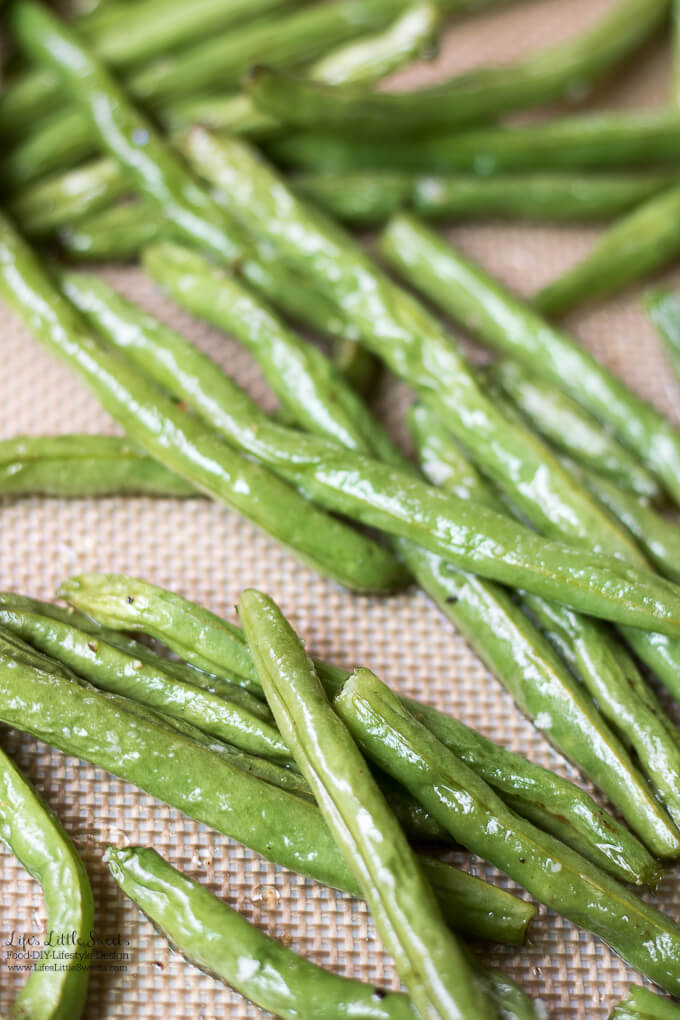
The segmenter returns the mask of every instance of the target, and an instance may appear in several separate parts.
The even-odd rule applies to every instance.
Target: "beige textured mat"
[[[88,501],[34,500],[0,504],[0,588],[50,598],[62,577],[81,570],[128,571],[174,589],[230,617],[241,587],[256,584],[278,599],[317,655],[348,663],[366,663],[394,685],[450,711],[501,742],[565,774],[576,775],[520,716],[503,690],[425,597],[415,591],[387,601],[355,597],[310,572],[255,529],[222,507],[197,500],[182,502],[140,499]],[[375,940],[373,928],[361,904],[284,872],[107,774],[6,730],[0,739],[41,790],[78,843],[94,885],[98,935],[121,936],[128,959],[106,964],[92,976],[87,1012],[89,1020],[164,1017],[180,1020],[256,1017],[262,1015],[216,981],[187,966],[120,895],[101,860],[107,842],[151,844],[176,865],[202,881],[261,926],[320,963],[374,982],[393,982],[393,972]],[[519,952],[500,950],[489,955],[544,1001],[553,1017],[603,1018],[634,976],[602,944],[544,910],[534,926],[531,945]],[[113,431],[113,425],[69,369],[53,361],[5,310],[1,308],[3,373],[0,382],[0,434]],[[437,64],[407,73],[410,80],[430,81],[444,72],[509,58],[578,30],[613,0],[536,0],[459,23],[450,31]],[[634,292],[578,317],[571,324],[579,337],[627,382],[677,420],[680,394]],[[529,293],[577,259],[596,236],[597,230],[534,228],[491,223],[450,229],[449,238],[522,293]],[[182,314],[136,269],[108,269],[104,274],[127,294],[187,334],[260,399],[269,400],[257,370],[233,341]],[[40,893],[4,847],[0,847],[0,1013],[4,1013],[25,975],[10,971],[3,956],[12,931],[39,934],[44,924]],[[648,105],[667,101],[668,47],[657,46],[641,57],[626,79],[598,96],[600,104]],[[398,436],[408,394],[403,386],[382,384],[377,407]],[[668,876],[657,896],[659,905],[680,919],[680,879]],[[492,871],[468,857],[466,865],[483,875]],[[680,285],[680,269],[666,278]]]

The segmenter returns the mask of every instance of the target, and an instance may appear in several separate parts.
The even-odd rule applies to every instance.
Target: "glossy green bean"
[[[629,389],[567,335],[553,328],[483,271],[411,218],[401,216],[392,221],[381,239],[381,252],[444,309],[494,348],[513,357],[537,375],[555,383],[612,430],[632,450],[653,469],[673,496],[680,498],[680,436],[663,416]]]
[[[102,159],[64,174],[59,174],[36,183],[23,190],[9,201],[8,208],[25,233],[35,236],[45,236],[60,228],[71,225],[101,209],[105,209],[129,190],[128,182],[116,163],[108,159]]]
[[[172,717],[189,723],[211,736],[251,753],[277,761],[290,762],[290,752],[273,725],[273,720],[244,707],[242,700],[231,701],[223,687],[218,694],[177,679],[166,671],[149,665],[100,638],[52,618],[0,605],[0,623],[42,652],[61,662],[99,688],[128,697]]]
[[[617,174],[537,173],[482,177],[468,174],[428,175],[375,171],[299,175],[293,179],[294,188],[301,194],[315,201],[330,214],[344,222],[362,225],[383,223],[402,208],[411,208],[428,220],[462,219],[488,217],[554,222],[602,219],[622,213],[660,191],[674,181],[674,175],[667,173],[648,174],[642,173]]]
[[[24,436],[0,441],[0,497],[35,495],[78,497],[114,495],[196,496],[200,495],[186,480],[168,470],[151,458],[143,455],[128,440],[113,436],[82,435]]]
[[[126,337],[109,326],[116,316],[109,303],[100,311],[91,303],[78,305],[105,330],[108,338],[119,346],[159,384],[184,398],[232,443],[267,464],[322,505],[430,549],[465,569],[565,601],[587,612],[650,629],[675,633],[674,587],[646,572],[641,572],[612,557],[590,556],[564,545],[537,540],[532,531],[510,524],[503,516],[445,494],[410,475],[354,450],[346,450],[321,437],[308,435],[272,423],[243,392],[208,359],[177,334],[166,329],[143,327]],[[72,300],[79,300],[71,287]]]
[[[667,0],[621,0],[600,19],[577,37],[527,57],[510,66],[473,70],[442,84],[410,92],[379,92],[366,95],[345,87],[329,87],[267,68],[256,68],[245,85],[257,107],[285,123],[300,126],[318,126],[360,135],[396,137],[463,126],[496,117],[500,114],[580,93],[620,64],[654,34],[666,20],[670,9]]]
[[[92,892],[87,874],[75,847],[61,824],[11,759],[0,749],[0,836],[26,870],[41,885],[47,916],[47,931],[57,936],[68,936],[75,948],[72,962],[56,969],[50,959],[51,950],[42,951],[10,1010],[9,1020],[78,1020],[84,1008],[89,974],[90,943],[94,911]]]
[[[672,34],[673,48],[672,83],[671,88],[671,103],[677,108],[680,104],[680,9],[676,0],[672,0],[673,35]]]
[[[608,771],[617,755],[621,761],[621,748],[609,725],[633,746],[673,819],[680,822],[680,799],[676,798],[680,780],[680,739],[629,657],[608,632],[594,621],[580,617],[563,606],[524,594],[524,602],[563,659],[573,668],[598,706],[599,712],[568,670],[553,670],[550,686],[532,670],[522,665],[513,671],[495,669],[519,705],[554,745],[579,765],[602,790],[612,781]],[[497,495],[483,481],[430,414],[422,410],[412,417],[416,445],[424,451],[424,468],[429,477],[438,477],[440,485],[500,509],[503,505]],[[486,614],[493,612],[493,629],[499,637],[489,636],[484,647],[495,649],[505,635],[500,623],[508,614],[500,592],[484,592]],[[610,788],[607,793],[620,805],[631,827],[636,828],[636,810]],[[631,789],[637,784],[644,802],[647,782],[628,761]]]
[[[661,498],[659,484],[637,457],[624,447],[572,398],[554,384],[538,377],[517,362],[502,360],[492,367],[492,377],[519,410],[542,435],[580,465],[643,498],[657,500]]]
[[[387,362],[394,372],[435,403],[445,422],[534,525],[549,535],[568,535],[592,548],[594,539],[615,554],[640,558],[639,550],[625,531],[578,485],[546,446],[527,430],[512,423],[481,391],[474,375],[441,326],[426,310],[379,272],[361,248],[315,210],[296,199],[279,178],[242,143],[219,139],[204,131],[195,131],[185,139],[184,149],[194,165],[220,188],[220,201],[238,207],[239,215],[252,231],[267,238],[281,258],[314,280],[316,287],[343,309],[344,319],[355,327],[365,345]],[[680,645],[658,634],[650,637],[635,629],[627,629],[626,639],[661,679],[673,683],[680,666]],[[661,433],[672,437],[675,433],[661,420]],[[485,313],[497,303],[487,302]],[[584,376],[580,366],[576,375]]]
[[[616,1005],[610,1014],[609,1020],[677,1020],[680,1016],[680,1007],[671,1001],[656,994],[646,987],[634,985],[630,987],[627,999]]]
[[[647,277],[673,260],[680,250],[680,231],[677,224],[680,213],[680,187],[675,185],[648,200],[618,221],[597,241],[590,252],[574,266],[542,288],[532,299],[532,305],[542,316],[558,318],[590,302],[608,297],[619,292],[629,285]]]
[[[170,469],[188,479],[192,484],[240,511],[330,576],[349,584],[389,590],[400,584],[404,573],[392,556],[375,542],[321,512],[275,476],[237,454],[120,359],[106,351],[88,335],[87,326],[46,277],[34,255],[4,219],[0,223],[0,291],[44,343],[76,368],[86,379],[104,405],[135,442]]]
[[[177,0],[155,0],[151,3],[130,5],[108,14],[105,19],[77,22],[76,27],[100,58],[111,67],[122,69],[151,60],[180,46],[184,47],[200,38],[230,29],[242,22],[289,7],[300,0],[204,0],[196,0],[188,5]],[[64,97],[60,90],[58,77],[45,70],[31,70],[16,81],[10,82],[0,98],[0,128],[6,138],[25,130],[35,119],[56,108]]]
[[[580,856],[510,811],[490,788],[453,755],[401,705],[396,696],[368,670],[357,669],[332,704],[364,752],[409,789],[462,844],[506,872],[544,904],[602,938],[625,961],[675,995],[680,988],[680,927]]]
[[[296,1020],[310,1010],[320,1020],[413,1020],[415,1015],[406,997],[399,993],[383,991],[372,986],[334,974],[306,960],[278,941],[260,931],[206,889],[170,866],[153,849],[108,847],[104,857],[117,883],[154,925],[187,960],[234,988],[257,1005],[280,1017]]]
[[[627,881],[653,882],[657,872],[653,860],[630,833],[598,807],[581,788],[499,746],[439,710],[405,698],[404,703],[457,755],[501,794],[515,809]],[[124,575],[90,575],[71,578],[62,584],[59,595],[107,625],[120,630],[138,630],[168,645],[177,653],[214,673],[223,670],[241,675],[250,685],[258,685],[251,656],[240,630],[209,611],[170,592]],[[317,662],[316,666],[330,696],[336,694],[349,675],[346,671]],[[492,634],[496,619],[480,614]],[[445,567],[441,567],[443,592],[448,592]]]
[[[337,173],[352,172],[403,172],[439,174],[472,173],[487,176],[498,173],[539,172],[608,171],[669,165],[677,166],[680,161],[680,114],[670,109],[576,114],[535,123],[483,128],[423,136],[415,146],[410,140],[351,138],[321,128],[292,132],[268,142],[268,148],[278,162],[313,172]]]
[[[496,1013],[480,989],[462,951],[444,923],[431,890],[389,806],[367,772],[366,762],[331,706],[314,667],[297,635],[272,600],[252,588],[240,593],[239,614],[262,687],[282,735],[291,748],[297,764],[313,790],[321,812],[368,903],[379,934],[416,1009],[423,1019],[492,1018]]]
[[[201,822],[241,842],[276,863],[354,894],[359,890],[316,807],[307,800],[259,778],[242,765],[243,753],[217,754],[206,738],[188,736],[192,728],[142,707],[127,698],[97,690],[71,676],[60,664],[46,658],[7,632],[0,635],[0,671],[4,680],[0,692],[0,720],[107,770]],[[464,932],[518,943],[523,941],[527,925],[536,912],[532,905],[438,861],[419,857],[448,920]],[[79,727],[69,724],[77,717]],[[251,811],[255,802],[260,810]]]

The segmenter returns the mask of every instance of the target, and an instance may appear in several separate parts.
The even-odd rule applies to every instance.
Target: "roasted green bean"
[[[491,789],[453,755],[401,705],[397,697],[367,669],[356,670],[332,704],[365,753],[409,789],[462,844],[509,874],[543,903],[599,936],[630,964],[673,994],[680,990],[680,928],[574,852],[510,811]]]
[[[508,67],[488,68],[471,71],[442,84],[414,91],[365,93],[343,87],[329,87],[266,68],[256,68],[247,81],[247,88],[257,107],[287,124],[338,129],[353,134],[400,136],[463,126],[554,99],[568,97],[577,86],[580,92],[616,67],[653,35],[669,14],[669,0],[620,0],[601,20],[577,37],[527,57]]]
[[[199,492],[184,479],[168,470],[151,458],[145,456],[126,439],[110,436],[82,434],[57,436],[24,436],[0,441],[0,497],[36,495],[79,497],[125,494],[165,496],[200,496]]]
[[[609,171],[669,165],[676,166],[680,163],[680,113],[671,109],[577,114],[534,123],[484,128],[423,136],[415,146],[410,140],[353,138],[322,129],[291,132],[266,144],[279,163],[319,173],[372,172],[404,172],[437,174],[470,173],[486,176],[498,173],[537,172]],[[235,117],[233,131],[239,133],[239,122]]]
[[[574,266],[542,288],[532,299],[532,305],[542,316],[558,318],[589,302],[613,295],[632,283],[643,279],[672,261],[680,250],[680,231],[677,225],[680,214],[680,187],[676,185],[652,197],[618,221],[598,239],[590,252]]]
[[[51,951],[44,952],[36,962],[10,1010],[9,1020],[78,1020],[84,1008],[87,989],[94,907],[89,879],[79,856],[64,828],[10,758],[0,750],[0,837],[31,876],[40,884],[44,897],[47,916],[47,931],[73,940],[74,952],[72,962],[57,969],[50,959]]]
[[[331,973],[299,956],[283,944],[260,931],[207,890],[169,865],[153,849],[108,847],[105,857],[115,880],[155,926],[187,960],[231,986],[256,1004],[280,1017],[296,1020],[310,1011],[321,1020],[414,1020],[415,1015],[406,997],[399,993],[383,991],[372,986]]]
[[[259,678],[276,721],[300,769],[313,790],[321,812],[368,903],[379,934],[418,1013],[426,1020],[491,1019],[495,1014],[468,965],[464,953],[444,923],[431,890],[389,806],[368,773],[366,763],[341,720],[335,715],[314,667],[297,635],[270,598],[250,588],[240,594],[239,613]]]
[[[581,788],[509,751],[504,750],[460,722],[433,708],[405,698],[403,703],[418,716],[439,739],[492,786],[518,811],[626,881],[654,882],[655,868],[651,859],[636,840],[611,817],[605,814]],[[138,630],[170,646],[176,653],[213,673],[223,671],[240,675],[256,691],[257,679],[251,657],[240,630],[209,611],[174,594],[128,576],[92,574],[71,578],[61,586],[60,595],[108,626],[121,630]],[[345,671],[317,662],[317,669],[330,695],[337,693],[349,674]],[[493,633],[495,618],[487,619],[489,632]]]

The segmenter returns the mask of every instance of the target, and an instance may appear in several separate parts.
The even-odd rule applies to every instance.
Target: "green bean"
[[[273,721],[254,714],[238,702],[229,700],[224,691],[217,694],[177,679],[161,669],[152,667],[118,648],[77,628],[46,617],[0,606],[0,622],[39,650],[61,662],[98,687],[130,698],[170,716],[190,723],[206,733],[243,750],[278,761],[290,761],[290,752],[273,725]]]
[[[579,464],[593,472],[610,480],[622,488],[644,498],[659,500],[661,495],[658,483],[637,457],[622,446],[586,411],[572,398],[555,385],[538,377],[517,362],[503,360],[492,367],[492,377],[521,412],[541,434]]]
[[[680,499],[680,437],[664,417],[630,390],[568,336],[553,328],[484,272],[411,218],[401,216],[392,221],[381,239],[381,252],[445,310],[500,352],[510,355],[538,376],[554,383],[605,424],[661,478],[671,495]]]
[[[267,68],[257,68],[248,79],[247,88],[257,107],[288,125],[316,126],[371,136],[400,136],[463,126],[505,113],[583,92],[636,51],[665,21],[669,12],[668,0],[619,0],[615,7],[580,35],[518,61],[514,65],[474,70],[441,84],[410,92],[361,94],[351,88],[326,86]]]
[[[463,219],[485,217],[502,217],[552,222],[599,219],[619,214],[660,191],[673,180],[672,174],[610,174],[542,173],[503,175],[486,178],[473,175],[420,175],[396,172],[372,172],[301,175],[293,179],[294,188],[301,194],[314,200],[333,216],[344,222],[370,225],[384,222],[402,208],[412,208],[428,220]]]
[[[651,318],[658,330],[670,363],[676,374],[680,380],[680,300],[676,294],[669,290],[662,289],[655,291],[648,295],[646,302],[647,309]]]
[[[487,785],[452,754],[400,704],[396,696],[367,669],[357,669],[332,704],[365,754],[405,785],[466,848],[488,860],[515,879],[541,902],[603,939],[624,960],[669,991],[677,994],[680,987],[680,927],[574,852],[513,813]]]
[[[624,528],[617,528],[610,517],[574,480],[545,445],[525,429],[512,422],[481,392],[476,378],[436,319],[376,269],[364,252],[337,227],[296,198],[273,172],[242,143],[222,140],[198,129],[185,139],[184,150],[195,165],[218,186],[220,201],[238,207],[240,218],[254,232],[266,237],[280,257],[314,280],[316,287],[343,309],[344,319],[355,327],[365,345],[387,362],[393,371],[437,405],[437,412],[484,468],[509,493],[514,503],[538,529],[552,535],[568,535],[592,548],[593,537],[611,552],[641,560],[640,551]],[[658,634],[651,637],[629,627],[625,638],[662,680],[673,683],[680,666],[680,646]],[[674,437],[671,427],[654,415],[652,423],[659,425],[664,439]],[[485,314],[497,303],[486,301]],[[584,375],[579,363],[578,380]]]
[[[275,476],[235,452],[120,359],[105,351],[87,333],[86,325],[45,276],[33,254],[7,222],[0,220],[0,291],[48,347],[63,357],[85,377],[102,403],[136,443],[170,469],[188,479],[193,485],[232,506],[296,551],[304,559],[343,583],[373,589],[391,590],[402,582],[403,572],[392,556],[374,541],[318,510]]]
[[[177,334],[166,329],[140,329],[126,338],[110,327],[117,314],[108,303],[101,311],[79,303],[80,308],[105,329],[108,339],[117,344],[157,382],[188,401],[236,446],[266,463],[322,505],[430,549],[462,568],[563,600],[593,614],[673,634],[679,629],[674,616],[675,588],[647,571],[637,570],[612,557],[586,556],[581,550],[536,539],[533,532],[510,523],[500,515],[445,494],[410,475],[356,451],[342,449],[331,441],[273,424],[242,391],[209,360]],[[77,301],[73,287],[68,292]]]
[[[324,173],[395,171],[438,174],[473,173],[486,176],[498,173],[537,172],[609,171],[671,164],[677,166],[680,159],[680,115],[674,109],[575,114],[536,123],[474,129],[422,136],[414,146],[410,140],[351,138],[322,128],[294,131],[268,142],[268,150],[283,164]]]
[[[652,197],[618,221],[597,241],[591,251],[573,267],[541,289],[532,300],[533,307],[542,315],[552,318],[558,318],[587,303],[605,298],[619,292],[629,285],[647,277],[673,260],[680,250],[680,231],[677,226],[680,209],[680,188],[676,185]]]
[[[291,6],[296,0],[227,0],[195,0],[189,5],[173,0],[156,0],[142,4],[129,5],[97,21],[77,23],[77,27],[100,58],[110,66],[121,69],[148,61],[179,46],[184,47],[200,38],[225,31],[244,21]],[[14,82],[10,82],[0,99],[0,127],[5,137],[21,132],[36,118],[57,107],[61,98],[58,77],[45,70],[32,70]]]
[[[677,1020],[680,1016],[680,1009],[676,1004],[665,998],[660,997],[646,987],[634,985],[630,987],[627,999],[616,1005],[610,1014],[609,1020]]]
[[[388,804],[367,772],[367,765],[348,732],[331,708],[318,675],[302,644],[271,598],[250,588],[240,594],[239,613],[262,687],[284,739],[290,746],[298,766],[312,788],[322,814],[369,905],[378,932],[418,1013],[424,1018],[490,1018],[495,1015],[469,969],[464,954],[442,920],[433,894]]]
[[[680,800],[676,797],[680,782],[680,738],[628,656],[609,633],[592,620],[584,619],[565,608],[525,594],[523,601],[560,655],[582,680],[601,711],[595,710],[590,699],[566,669],[553,671],[549,688],[542,677],[536,682],[534,669],[520,668],[513,671],[495,669],[519,706],[554,745],[579,765],[620,806],[630,825],[646,840],[650,837],[637,828],[636,813],[621,795],[607,786],[612,778],[608,775],[618,742],[600,716],[633,747],[676,825],[680,820]],[[439,478],[439,484],[494,507],[503,507],[499,498],[477,474],[429,414],[420,411],[413,418],[416,446],[424,446],[425,473]],[[484,644],[485,659],[505,636],[499,622],[509,615],[504,606],[501,593],[485,592],[485,603],[493,608],[493,629],[499,637],[489,636]],[[645,794],[646,782],[628,762],[631,790],[635,781]]]
[[[350,1017],[365,1020],[412,1020],[415,1015],[406,997],[398,992],[386,992],[369,985],[334,974],[306,960],[278,941],[260,931],[207,890],[169,865],[153,849],[108,847],[105,857],[115,881],[179,952],[190,962],[234,988],[254,1003],[278,1016],[295,1020],[309,1011],[322,1020],[339,1020]]]
[[[546,828],[626,881],[654,882],[655,864],[641,845],[579,787],[503,748],[438,710],[404,698],[404,704],[479,775],[492,785],[517,811]],[[170,646],[177,653],[213,672],[223,670],[241,675],[253,684],[258,684],[251,656],[240,630],[212,613],[168,591],[124,575],[89,575],[71,578],[61,585],[60,596],[109,626],[120,630],[139,630]],[[336,695],[349,673],[317,661],[316,666],[330,696]],[[492,634],[496,621],[487,617]]]
[[[49,235],[52,231],[74,223],[108,206],[126,193],[129,187],[125,177],[113,161],[106,159],[101,159],[82,168],[48,178],[28,187],[9,201],[8,206],[10,212],[26,233],[35,236]]]
[[[157,210],[151,209],[145,203],[128,202],[108,207],[79,221],[61,227],[58,232],[58,238],[61,249],[79,261],[112,261],[119,262],[136,261],[145,247],[159,239],[167,229]]]
[[[48,932],[73,938],[74,952],[72,962],[57,969],[50,960],[51,950],[43,950],[10,1010],[9,1020],[77,1020],[84,1008],[89,974],[90,944],[94,907],[89,879],[75,847],[61,824],[10,758],[0,750],[0,836],[29,874],[40,884],[45,900]]]
[[[78,497],[125,494],[169,496],[183,496],[200,495],[186,480],[174,474],[149,457],[145,457],[127,440],[112,436],[80,435],[58,436],[23,436],[0,441],[0,497],[35,495]]]
[[[671,101],[674,106],[680,105],[680,8],[676,0],[673,0],[672,12],[673,24],[673,72]]]
[[[186,726],[163,717],[125,698],[96,690],[60,671],[60,666],[26,647],[22,653],[4,634],[0,638],[0,669],[4,678],[0,691],[0,720],[109,771],[188,815],[243,843],[273,862],[352,893],[359,891],[316,807],[304,799],[263,781],[207,745],[187,736]],[[527,924],[536,911],[532,905],[438,861],[419,858],[436,889],[442,909],[459,930],[518,943],[523,940]],[[77,717],[78,728],[66,724]]]

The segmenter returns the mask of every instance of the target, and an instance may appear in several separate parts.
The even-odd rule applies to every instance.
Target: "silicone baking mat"
[[[348,664],[366,663],[396,687],[453,713],[498,741],[574,779],[576,774],[523,719],[501,687],[427,599],[415,590],[391,599],[356,597],[317,576],[253,527],[223,507],[206,501],[36,499],[0,503],[0,587],[51,599],[61,578],[84,569],[130,572],[174,589],[231,618],[240,588],[253,584],[274,595],[317,655]],[[122,942],[92,973],[86,1016],[92,1020],[164,1017],[180,1020],[258,1017],[262,1014],[224,986],[186,964],[119,893],[101,860],[107,843],[150,845],[217,893],[267,931],[323,965],[372,982],[395,983],[363,904],[283,871],[104,772],[5,729],[0,738],[63,821],[83,855],[96,895],[96,934]],[[601,943],[543,909],[525,949],[484,951],[544,1002],[552,1017],[602,1018],[635,976]],[[70,370],[47,355],[6,310],[1,308],[3,372],[0,381],[0,434],[116,431],[114,425]],[[400,84],[429,82],[468,67],[504,61],[578,31],[609,6],[612,0],[535,0],[459,21],[449,30],[437,62],[400,74]],[[679,391],[639,302],[639,290],[575,317],[569,324],[580,339],[629,384],[677,421]],[[520,293],[529,293],[581,257],[597,235],[597,229],[530,227],[493,222],[449,228],[448,237]],[[265,403],[272,401],[254,365],[234,341],[181,313],[137,268],[106,268],[100,271],[123,292],[183,332]],[[0,845],[0,1014],[26,976],[4,957],[12,932],[41,935],[44,924],[40,891]],[[597,95],[599,105],[644,106],[666,102],[670,87],[667,39],[638,57],[629,72]],[[410,397],[405,387],[385,379],[376,398],[376,409],[404,442],[402,416]],[[680,880],[670,873],[655,898],[672,916],[680,917]],[[492,869],[467,856],[463,866],[507,885]],[[680,284],[680,271],[665,278]]]

